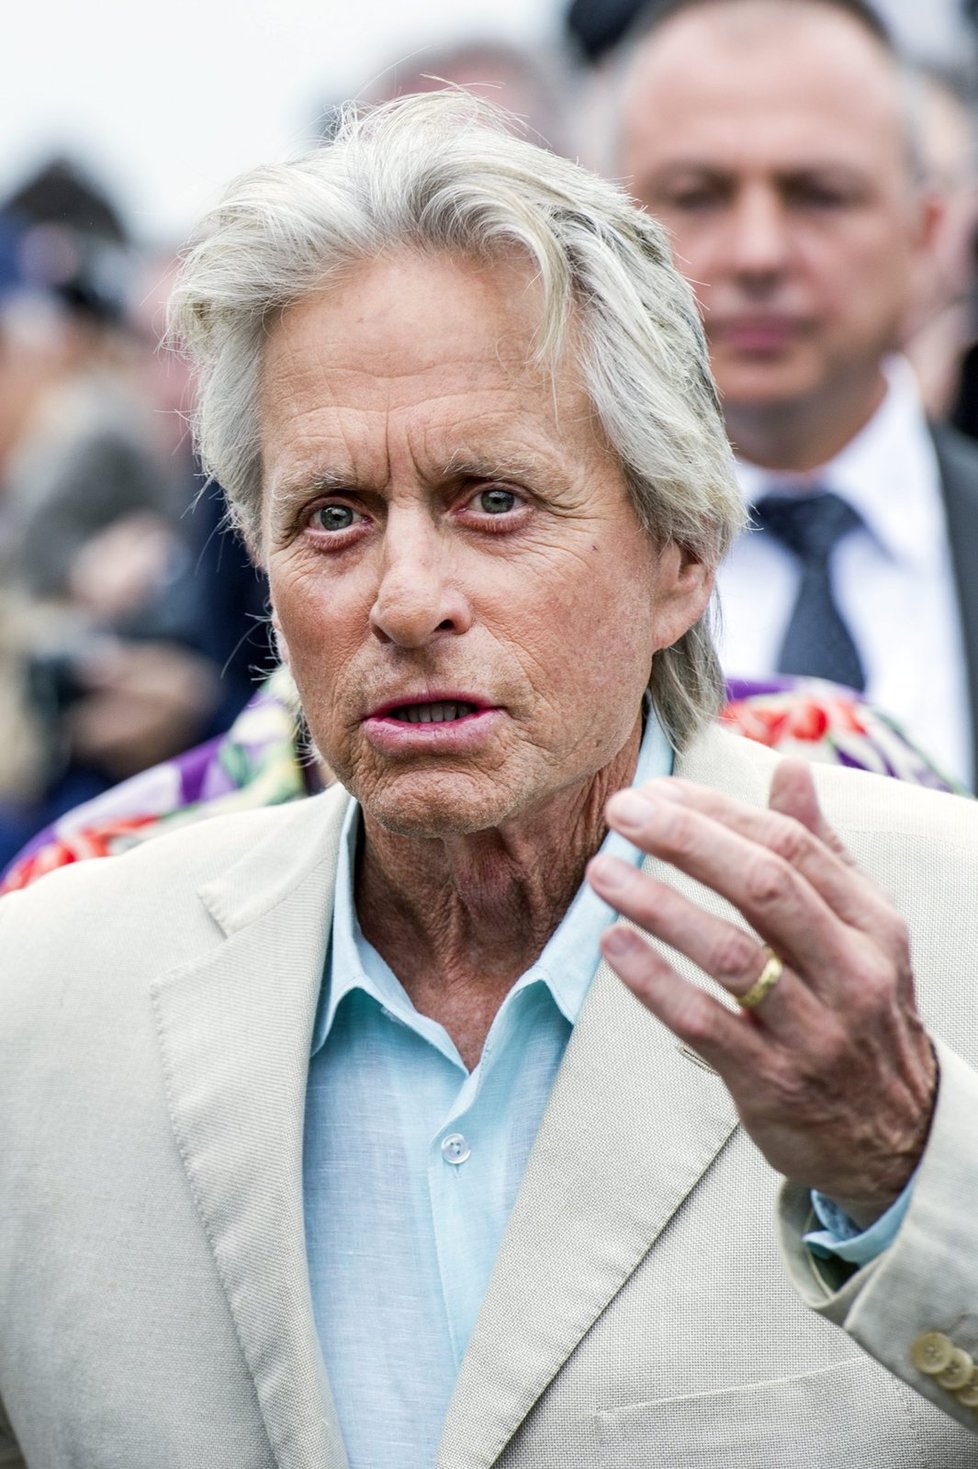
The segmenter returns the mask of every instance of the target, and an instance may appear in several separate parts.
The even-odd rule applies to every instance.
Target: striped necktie
[[[837,605],[832,588],[830,565],[833,551],[845,536],[862,524],[861,518],[846,501],[828,490],[804,494],[772,494],[764,496],[753,509],[754,522],[783,544],[796,557],[801,573],[798,593],[778,657],[777,672],[821,677],[862,691],[865,686],[865,673],[855,643]]]

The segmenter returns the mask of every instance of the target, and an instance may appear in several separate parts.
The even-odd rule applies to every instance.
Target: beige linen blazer
[[[216,819],[156,840],[124,857],[71,867],[0,903],[0,1394],[9,1426],[0,1430],[0,1463],[54,1469],[338,1469],[346,1463],[314,1328],[304,1251],[301,1182],[302,1125],[309,1042],[323,966],[345,794],[338,790],[294,806]],[[978,1416],[911,1364],[910,1347],[919,1333],[936,1328],[978,1356],[978,1006],[978,810],[969,802],[831,768],[819,780],[830,816],[910,919],[922,1005],[943,1046],[940,1104],[911,1209],[892,1250],[835,1293],[798,1242],[807,1200],[780,1185],[741,1130],[725,1089],[602,968],[583,1007],[538,1136],[450,1407],[438,1460],[440,1469],[742,1469],[953,1469],[978,1462]],[[763,803],[774,756],[713,729],[680,762],[679,773]]]

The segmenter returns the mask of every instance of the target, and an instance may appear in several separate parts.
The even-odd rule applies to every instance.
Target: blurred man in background
[[[920,180],[901,69],[885,28],[862,0],[683,0],[657,7],[626,48],[617,77],[617,134],[613,170],[670,231],[679,264],[697,290],[743,489],[759,528],[739,540],[719,578],[725,626],[721,649],[728,672],[754,677],[779,672],[819,674],[865,690],[958,777],[973,780],[978,710],[978,583],[970,565],[978,527],[978,457],[963,439],[929,428],[911,370],[896,356],[932,250],[940,211]]]
[[[0,818],[0,865],[52,817],[226,726],[251,692],[250,682],[230,693],[221,669],[250,626],[215,594],[226,580],[217,569],[232,562],[232,546],[222,559],[216,513],[190,516],[199,482],[188,446],[180,450],[168,428],[184,428],[170,399],[158,337],[133,311],[139,257],[111,200],[73,164],[55,159],[9,196],[3,207],[3,265],[0,271]],[[189,409],[192,385],[184,380],[180,408]]]
[[[907,337],[906,352],[914,368],[928,415],[936,421],[949,420],[974,438],[974,404],[963,402],[963,362],[978,336],[978,280],[976,252],[978,237],[978,119],[975,114],[975,97],[969,71],[940,68],[922,64],[914,67],[910,84],[916,87],[915,110],[921,161],[929,187],[936,192],[940,205],[940,217],[929,264]]]

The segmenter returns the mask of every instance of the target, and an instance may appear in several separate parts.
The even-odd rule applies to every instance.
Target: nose
[[[471,609],[454,567],[452,549],[445,534],[423,517],[412,516],[411,520],[391,514],[386,528],[378,583],[369,621],[375,636],[383,642],[406,648],[422,648],[438,636],[464,633],[472,623]]]
[[[730,239],[731,261],[735,273],[743,278],[762,281],[778,277],[785,271],[790,251],[790,230],[783,203],[773,189],[758,187],[741,192],[730,214]]]

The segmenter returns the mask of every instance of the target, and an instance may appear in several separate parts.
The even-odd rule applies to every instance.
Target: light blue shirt
[[[615,915],[585,883],[540,956],[507,995],[492,1024],[479,1063],[469,1074],[444,1027],[417,1012],[398,980],[360,931],[352,898],[359,809],[353,804],[344,823],[326,976],[314,1029],[306,1103],[304,1161],[305,1229],[314,1315],[351,1469],[431,1469],[457,1373],[564,1049],[598,964],[600,935]],[[633,785],[671,771],[672,753],[652,714],[648,717]],[[618,834],[610,833],[601,849],[639,864],[642,854]]]

